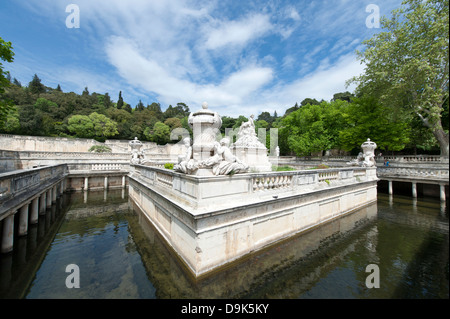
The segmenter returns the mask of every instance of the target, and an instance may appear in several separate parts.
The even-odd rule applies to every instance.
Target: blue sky
[[[363,72],[363,66],[357,61],[355,51],[363,48],[360,43],[382,29],[366,27],[366,19],[372,13],[365,10],[369,4],[377,5],[382,16],[390,16],[390,12],[401,5],[401,0],[377,0],[361,1],[341,0],[319,1],[238,1],[219,0],[215,1],[73,0],[0,0],[0,37],[12,43],[15,54],[14,63],[4,63],[5,69],[26,86],[36,72],[46,86],[55,87],[60,84],[64,92],[81,93],[86,86],[90,92],[108,93],[115,102],[121,90],[125,101],[133,107],[141,100],[145,104],[159,101],[163,110],[169,105],[185,102],[192,111],[199,109],[203,101],[207,101],[211,110],[230,116],[257,114],[266,111],[282,115],[286,109],[307,97],[328,100],[336,93],[354,89],[345,87],[346,80]],[[69,15],[65,8],[70,4],[77,4],[81,23],[79,28],[67,28],[66,20]]]

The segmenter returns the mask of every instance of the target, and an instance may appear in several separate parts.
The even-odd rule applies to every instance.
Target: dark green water
[[[193,280],[144,217],[130,209],[127,192],[115,191],[66,194],[45,216],[41,216],[38,225],[31,227],[28,236],[16,240],[14,254],[0,255],[0,297],[7,298],[287,298],[449,298],[449,235],[448,208],[435,199],[418,199],[380,194],[377,204],[365,208],[265,250],[254,254],[230,267],[199,281]],[[367,288],[366,280],[370,273],[365,271],[368,264],[377,264],[379,271],[379,288]],[[79,288],[67,288],[66,279],[71,273],[65,271],[68,264],[76,264],[79,268]]]

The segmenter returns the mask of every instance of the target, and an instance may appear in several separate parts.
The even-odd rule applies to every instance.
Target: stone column
[[[37,197],[31,201],[31,211],[30,220],[30,224],[35,224],[38,222],[39,206],[39,197]]]
[[[45,214],[46,210],[46,192],[45,192],[41,194],[40,199],[40,208],[39,212],[41,215]]]
[[[38,221],[39,205],[39,197],[37,197],[33,199],[31,203],[31,211],[30,220],[30,224],[36,224]]]
[[[57,188],[55,184],[52,189],[52,202],[56,202],[57,196]]]
[[[105,176],[104,179],[104,189],[107,190],[108,188],[108,176]]]
[[[28,217],[29,207],[29,203],[27,203],[20,208],[19,213],[20,214],[19,219],[18,235],[21,236],[26,235],[28,231]]]
[[[389,195],[393,195],[393,190],[392,181],[388,181],[389,191]]]
[[[88,177],[85,177],[84,180],[84,190],[87,191],[88,189]]]
[[[50,188],[51,189],[47,190],[46,199],[47,201],[46,206],[47,208],[51,207],[52,201],[52,189]]]
[[[12,251],[13,249],[14,226],[14,213],[3,219],[3,232],[1,244],[1,251],[2,253],[6,253]]]
[[[446,199],[445,189],[445,185],[444,184],[440,184],[440,199],[441,201],[445,201]]]
[[[414,182],[412,182],[412,196],[413,198],[417,198],[417,184]]]
[[[126,184],[126,176],[124,176],[126,175],[122,176],[122,187],[125,188]]]

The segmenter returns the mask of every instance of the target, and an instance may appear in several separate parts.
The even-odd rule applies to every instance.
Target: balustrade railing
[[[49,166],[24,170],[7,172],[7,173],[0,174],[0,203],[1,203],[8,198],[22,194],[33,188],[43,184],[47,181],[59,176],[64,176],[67,172],[67,165],[63,164],[58,165]]]
[[[319,172],[318,174],[318,178],[319,182],[324,181],[328,181],[335,180],[339,179],[339,172],[337,171],[327,171],[325,172]]]
[[[278,192],[291,191],[306,189],[318,189],[340,185],[377,180],[376,169],[372,168],[368,168],[352,167],[353,168],[304,170],[277,172],[265,172],[241,174],[236,174],[231,177],[240,188],[231,194],[246,194],[269,192],[275,194]],[[229,183],[231,176],[197,176],[187,175],[167,169],[143,165],[132,165],[133,168],[131,176],[134,178],[142,178],[142,182],[150,186],[153,185],[167,187],[176,193],[183,193],[190,189],[191,191],[190,196],[196,197],[201,191],[192,191],[192,189],[208,188],[207,192],[209,197],[212,193],[216,193],[220,196],[222,182]],[[179,187],[181,180],[190,185],[189,187]],[[174,180],[178,180],[177,184]]]
[[[92,170],[99,171],[103,171],[108,170],[106,171],[117,170],[122,170],[122,164],[108,163],[104,164],[92,164],[91,169]]]
[[[411,155],[391,156],[386,155],[382,156],[376,156],[376,161],[382,163],[387,160],[391,163],[449,163],[449,157],[442,156],[436,155]],[[286,163],[293,162],[291,163],[306,162],[314,162],[318,161],[323,162],[348,162],[356,159],[356,156],[308,156],[302,157],[286,156],[282,156],[277,158],[279,163]]]
[[[166,186],[171,188],[173,184],[173,176],[170,174],[166,174],[161,172],[157,172],[156,175],[156,179],[158,183],[164,186]]]
[[[257,191],[273,189],[289,188],[291,186],[292,180],[292,176],[286,175],[278,175],[276,176],[268,176],[258,177],[252,178],[252,188],[254,192]]]
[[[417,167],[400,167],[377,167],[377,174],[381,177],[396,177],[409,178],[440,179],[447,179],[448,181],[449,175],[449,168],[437,168],[429,167],[431,168]]]

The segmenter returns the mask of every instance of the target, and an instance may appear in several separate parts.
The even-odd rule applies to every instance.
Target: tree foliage
[[[11,42],[6,42],[0,37],[0,130],[4,126],[7,116],[8,112],[12,109],[12,104],[9,99],[5,97],[4,93],[5,91],[5,87],[7,87],[11,84],[7,77],[10,77],[9,72],[4,71],[2,62],[1,61],[5,61],[10,63],[13,62],[14,53],[12,50],[12,46]]]
[[[398,151],[404,149],[409,140],[410,133],[407,122],[397,121],[393,120],[390,115],[387,108],[378,103],[374,97],[366,97],[364,98],[355,98],[352,103],[348,105],[343,115],[345,120],[344,128],[339,133],[340,147],[345,150],[350,151],[353,149],[360,150],[360,145],[369,138],[377,143],[378,150],[393,151]]]
[[[338,101],[333,103],[325,102],[318,104],[307,104],[296,110],[288,114],[282,121],[280,126],[282,131],[280,135],[280,139],[285,139],[284,143],[280,143],[281,151],[286,151],[286,146],[288,146],[289,150],[300,156],[310,155],[310,153],[319,152],[337,147],[339,134],[338,129],[342,123],[342,121],[339,122],[339,110],[342,108],[341,105],[346,102]]]
[[[364,74],[350,80],[358,84],[356,93],[360,96],[364,95],[377,96],[382,104],[390,108],[393,113],[406,111],[419,118],[422,122],[433,134],[439,143],[443,155],[449,156],[449,141],[448,130],[444,129],[441,119],[444,111],[444,105],[449,95],[449,0],[405,0],[402,7],[393,11],[391,19],[383,18],[381,24],[386,31],[376,34],[370,39],[363,42],[365,50],[357,53],[361,60],[366,66]]]

